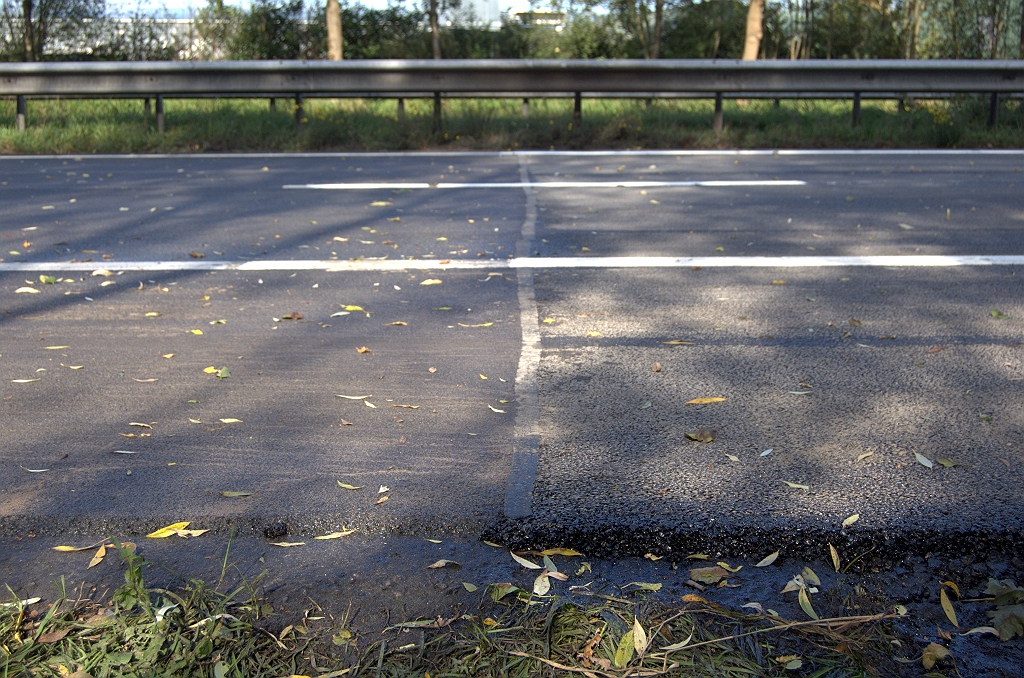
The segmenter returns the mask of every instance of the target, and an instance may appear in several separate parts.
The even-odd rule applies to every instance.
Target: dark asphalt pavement
[[[179,519],[226,532],[229,523],[261,530],[281,519],[298,535],[354,526],[368,532],[492,534],[510,542],[572,545],[588,553],[756,553],[817,550],[824,542],[918,552],[953,543],[996,549],[1024,543],[1021,266],[941,268],[830,267],[689,269],[509,268],[509,257],[703,256],[1024,255],[1024,154],[821,154],[790,155],[416,155],[0,159],[4,219],[0,231],[0,533],[141,532]],[[536,235],[523,239],[528,197],[522,189],[284,190],[283,185],[328,182],[518,182],[523,170],[533,181],[804,181],[804,186],[537,189]],[[531,516],[514,522],[501,517],[517,431],[537,430],[540,454]],[[370,270],[125,270],[118,261],[181,264],[354,260]],[[527,322],[542,335],[536,380],[516,383]],[[540,416],[531,423],[516,405],[534,389]],[[39,284],[39,271],[11,270],[22,264],[51,265],[56,284]],[[532,282],[539,317],[520,317],[527,282]],[[442,260],[475,262],[479,269],[417,269]],[[684,436],[699,429],[716,430],[715,442],[697,444]],[[73,260],[113,272],[109,277],[61,264]],[[698,397],[725,397],[721,403],[686,405]],[[221,491],[254,492],[251,497],[225,498]],[[227,367],[228,379],[203,372]]]

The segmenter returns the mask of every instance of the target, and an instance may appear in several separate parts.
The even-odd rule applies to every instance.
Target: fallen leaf
[[[420,282],[420,285],[437,285],[442,284],[442,280],[438,279],[427,279]]]
[[[75,547],[62,545],[53,547],[51,549],[60,552],[78,552],[83,551],[90,550],[96,546],[95,544],[83,547]]]
[[[371,206],[379,207],[388,206],[392,204],[386,201],[373,201],[372,203],[371,201]]]
[[[48,632],[40,635],[36,640],[36,642],[44,644],[51,644],[60,641],[69,633],[71,629],[60,629],[62,630]],[[68,674],[73,676],[75,674]]]
[[[409,322],[401,321],[393,321],[395,322],[388,323],[388,325],[395,326],[407,326]]]
[[[372,353],[371,349],[365,346],[361,346],[356,349],[359,354]]]
[[[170,353],[168,354],[164,354],[160,357],[162,357],[166,359],[171,359],[173,358],[175,354],[174,353]]]
[[[365,400],[374,396],[371,395],[363,396],[352,396],[337,394],[336,397],[351,400]]]
[[[686,402],[685,404],[691,405],[694,404],[706,404],[713,403],[722,402],[727,399],[723,397],[699,397]]]
[[[795,489],[810,490],[809,486],[801,484],[788,481],[781,481],[791,488]]]
[[[569,557],[576,557],[581,556],[584,554],[574,550],[566,548],[552,548],[541,551],[541,554],[547,556],[557,555]]]
[[[1005,314],[998,310],[992,309],[990,313],[993,318],[998,319],[1005,319],[1010,317],[1009,315]]]
[[[494,407],[488,404],[489,409],[494,412],[497,413],[506,413],[506,411]]]
[[[848,527],[858,521],[860,517],[859,514],[853,514],[842,521],[842,527]]]
[[[658,362],[654,362],[652,365],[652,371],[656,373],[661,372],[662,370],[662,365]]]
[[[754,566],[760,568],[769,566],[775,562],[779,555],[781,551],[776,551],[771,554],[767,556],[756,564]]]
[[[374,505],[379,505],[389,501],[390,497],[387,495],[383,495],[378,498],[374,503]]]
[[[32,473],[40,473],[49,471],[51,469],[32,469],[22,466],[21,468],[26,471]]]
[[[155,539],[166,538],[176,534],[176,531],[187,528],[191,521],[184,521],[182,522],[174,523],[165,527],[150,533],[146,535],[146,537]]]
[[[147,312],[146,314],[145,312],[145,317],[158,317],[162,316],[160,312]]]
[[[739,462],[741,460],[735,455],[730,454],[725,452],[725,456],[731,461],[735,462]]]
[[[141,379],[133,378],[134,381],[140,383],[153,383],[158,381],[158,378],[153,378]]]
[[[958,465],[957,463],[950,459],[946,457],[939,457],[935,460],[944,467],[947,468],[951,468]]]
[[[475,592],[479,589],[477,586],[471,583],[467,582],[461,582],[466,591],[471,592]]]
[[[840,569],[840,556],[837,549],[829,542],[830,555],[834,566],[835,572],[839,573]]]
[[[921,659],[922,665],[924,669],[929,670],[933,668],[940,661],[950,656],[949,649],[935,643],[930,643],[923,651]]]
[[[635,651],[635,647],[633,637],[633,631],[629,630],[621,638],[616,649],[613,662],[615,667],[620,669],[626,667],[632,659]]]
[[[671,652],[679,650],[685,648],[691,641],[693,637],[692,632],[686,639],[678,643],[667,646],[660,648],[663,652]],[[687,594],[688,596],[693,595],[693,597],[698,598],[700,597],[692,594]]]
[[[291,313],[281,316],[281,320],[292,320],[297,321],[303,319],[303,314],[299,312],[291,312]]]
[[[232,498],[245,497],[252,496],[255,492],[245,491],[221,491],[220,494],[225,497]]]
[[[533,593],[536,595],[543,596],[548,594],[550,590],[550,580],[547,571],[543,571],[535,579],[533,587]]]
[[[152,425],[144,423],[138,422],[129,422],[128,425],[134,427],[142,428],[147,429],[153,429]]]
[[[860,327],[862,326],[862,322],[853,317],[850,317],[848,322],[850,326],[855,327]]]
[[[471,324],[457,323],[460,327],[477,328],[490,327],[495,323],[491,322],[488,322],[487,323],[475,324]]]
[[[532,562],[512,552],[510,554],[515,561],[524,567],[528,569],[534,570],[538,570],[542,569],[542,566]]]
[[[494,602],[498,602],[506,596],[512,593],[517,593],[522,591],[521,588],[510,583],[490,584],[488,587],[491,591],[491,597]]]
[[[106,554],[106,545],[102,544],[98,549],[91,560],[86,569],[90,569],[100,564],[104,558]]]
[[[400,408],[411,409],[415,410],[421,407],[418,405],[408,404],[404,404],[392,403],[391,406],[393,408]]]
[[[857,456],[856,460],[854,461],[858,462],[862,461],[865,459],[874,455],[874,451],[868,451]]]
[[[974,634],[989,634],[999,636],[999,632],[996,628],[989,626],[982,626],[980,627],[975,627],[970,629],[961,635],[966,636]]]
[[[461,568],[461,566],[458,562],[451,560],[441,559],[426,567],[429,569],[439,569],[447,567]]]
[[[437,368],[432,366],[428,368],[428,372],[432,374],[437,372]]]
[[[189,331],[194,335],[202,335],[204,334],[202,330],[198,329],[193,329]]]
[[[354,424],[342,418],[341,421],[340,426],[354,426]]]
[[[898,223],[899,227],[904,230],[914,230],[914,226],[904,223]]]
[[[657,556],[651,553],[646,553],[643,557],[653,562],[656,562],[664,558],[662,557],[664,556]]]
[[[58,350],[70,348],[70,346],[66,345],[59,345],[55,346],[50,346],[44,347],[44,350]]]
[[[597,331],[588,331],[586,336],[593,337],[603,337],[602,333],[601,333]]]
[[[14,294],[36,294],[40,293],[40,290],[30,287],[24,286],[16,289]]]
[[[934,354],[946,350],[947,346],[938,346],[927,349],[925,352],[927,354]]]
[[[729,571],[719,565],[714,566],[691,569],[689,574],[691,579],[703,584],[716,584],[729,576]]]
[[[770,448],[760,453],[759,457],[765,457],[769,455],[773,452],[773,448]]]
[[[915,451],[914,454],[917,462],[931,470],[934,466],[933,462],[924,456],[919,453]]]
[[[684,435],[688,439],[703,443],[709,443],[714,441],[717,436],[717,431],[713,430],[700,429],[700,430],[685,432]]]
[[[41,380],[40,378],[33,378],[31,379],[16,379],[10,380],[14,383],[24,384],[27,383],[37,382]]]
[[[940,590],[940,604],[947,618],[955,627],[959,628],[956,612],[944,588]]]
[[[362,401],[364,405],[365,406],[372,409],[376,409],[376,405],[371,402],[367,400]]]
[[[666,345],[695,345],[694,342],[679,340],[669,340],[671,341],[661,342]]]
[[[338,531],[323,535],[314,537],[315,540],[332,540],[347,536],[352,534],[356,532],[353,528],[348,530]]]
[[[819,617],[812,605],[806,588],[802,587],[798,590],[798,602],[802,610],[812,619],[818,620]]]
[[[114,276],[113,272],[106,269],[98,269],[91,272],[91,276],[107,277]]]
[[[773,285],[786,285],[789,283],[785,280],[778,279],[776,280],[772,280],[771,283]]]
[[[743,567],[742,565],[734,567],[729,565],[727,562],[722,561],[718,561],[716,564],[731,573],[735,573],[740,571]]]
[[[235,418],[223,418],[219,419],[220,422],[226,424],[239,423],[243,423],[242,420]]]
[[[293,547],[297,547],[305,545],[305,542],[271,542],[271,544],[279,547],[288,548]]]
[[[636,616],[634,616],[633,635],[634,648],[637,654],[641,656],[645,653],[649,643],[647,635],[643,627]]]
[[[110,452],[113,454],[120,454],[129,455],[137,454],[141,453],[138,451],[118,450],[114,450]]]

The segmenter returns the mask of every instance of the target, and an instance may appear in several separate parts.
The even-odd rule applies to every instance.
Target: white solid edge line
[[[84,154],[0,155],[0,161],[91,159],[187,160],[208,159],[258,159],[277,158],[306,159],[414,157],[561,157],[641,156],[660,157],[672,156],[687,157],[720,156],[797,156],[860,155],[866,156],[919,155],[947,156],[952,155],[1024,155],[1023,149],[771,149],[755,150],[605,150],[579,151],[557,150],[493,151],[418,151],[372,152],[288,153],[217,153],[195,154]]]
[[[614,257],[527,257],[512,259],[466,260],[391,260],[334,261],[330,260],[266,260],[241,263],[210,261],[189,262],[181,261],[146,261],[108,262],[100,266],[90,262],[22,262],[0,263],[0,272],[92,271],[101,268],[117,271],[240,271],[313,271],[336,272],[421,270],[464,270],[588,268],[810,268],[841,267],[951,267],[1024,265],[1024,255],[881,255],[877,256],[683,257],[636,256]]]
[[[636,181],[596,182],[576,181],[516,182],[453,183],[449,182],[427,183],[333,183],[311,184],[291,184],[281,186],[287,190],[358,190],[381,189],[513,189],[537,188],[637,188],[680,187],[772,187],[805,186],[806,182],[798,180],[738,180],[734,181],[722,180],[708,181]]]

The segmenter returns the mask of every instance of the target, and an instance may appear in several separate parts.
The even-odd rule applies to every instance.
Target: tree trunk
[[[655,18],[654,31],[651,48],[651,58],[655,59],[659,58],[660,52],[660,45],[663,23],[663,16],[664,0],[655,0]]]
[[[1024,60],[1024,3],[1022,3],[1021,10],[1020,38],[1019,51],[1019,58]]]
[[[763,12],[764,0],[750,0],[747,16],[746,25],[746,34],[743,53],[742,60],[747,61],[756,60],[758,55],[761,41],[763,37]]]
[[[438,6],[439,0],[430,0],[429,9],[429,17],[432,40],[432,50],[434,59],[441,59],[441,53],[439,29],[439,25]]]
[[[33,26],[32,14],[33,10],[33,0],[22,0],[23,20],[23,35],[24,61],[28,62],[32,62],[36,61],[36,57],[34,45]]]
[[[337,61],[343,60],[343,49],[342,18],[339,0],[327,0],[326,7],[327,40],[328,56],[328,60]]]

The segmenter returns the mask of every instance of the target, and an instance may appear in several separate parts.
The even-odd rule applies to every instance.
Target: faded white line
[[[507,519],[522,519],[532,514],[532,499],[539,461],[539,409],[537,375],[541,354],[541,340],[532,268],[516,272],[521,334],[520,357],[515,381],[516,407],[513,441],[513,454],[505,493],[504,512]],[[536,233],[537,209],[536,191],[532,188],[526,163],[520,157],[519,164],[522,189],[526,198],[525,217],[516,247],[516,253],[527,254],[531,253]]]
[[[653,188],[676,187],[782,187],[805,186],[806,182],[798,180],[737,180],[731,181],[719,180],[697,181],[617,181],[601,182],[579,181],[549,181],[537,182],[524,180],[519,182],[445,182],[429,183],[425,182],[393,183],[377,182],[351,183],[292,184],[281,186],[287,190],[360,190],[383,189],[524,189],[537,188]]]
[[[879,256],[679,257],[637,256],[615,257],[524,257],[512,259],[462,260],[368,260],[346,261],[320,260],[264,260],[241,263],[210,261],[133,261],[96,263],[92,262],[20,262],[0,263],[0,272],[85,272],[105,268],[115,271],[240,271],[310,271],[343,272],[420,270],[477,270],[585,268],[785,268],[872,267],[963,267],[1024,265],[1024,255],[877,255]]]

